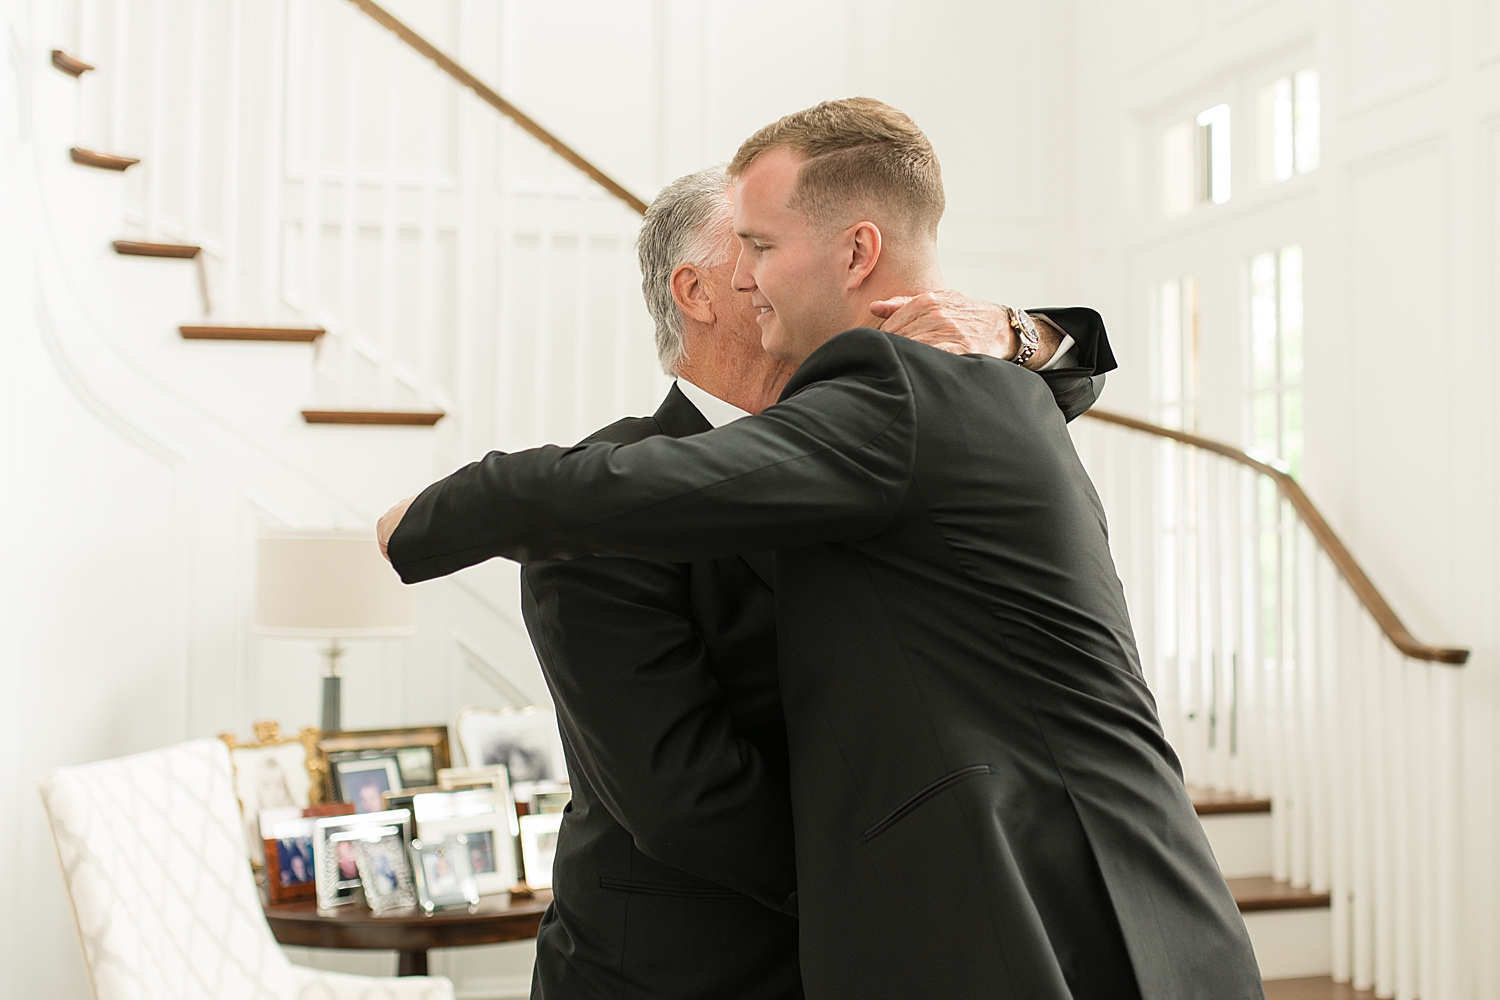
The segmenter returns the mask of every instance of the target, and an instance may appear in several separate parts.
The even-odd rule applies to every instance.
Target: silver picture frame
[[[417,906],[417,894],[403,830],[399,826],[389,825],[369,830],[334,836],[354,836],[357,865],[367,905],[375,913]]]
[[[404,842],[410,842],[411,813],[404,808],[375,813],[351,814],[318,818],[314,824],[313,841],[317,904],[322,910],[352,903],[364,885],[359,873],[356,843],[358,838],[344,835],[362,832],[368,837],[369,831],[388,826],[399,827]]]
[[[518,882],[518,822],[514,803],[507,790],[503,792],[490,788],[421,794],[414,797],[413,805],[416,836],[424,842],[434,842],[460,834],[466,835],[472,870],[480,895],[489,895],[510,892]]]
[[[469,846],[465,835],[458,834],[431,841],[415,840],[411,843],[412,866],[415,872],[419,904],[424,911],[429,914],[438,909],[460,906],[472,908],[478,904],[480,895],[469,860]]]

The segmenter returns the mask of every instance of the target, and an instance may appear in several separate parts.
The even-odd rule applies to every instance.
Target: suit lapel
[[[686,396],[674,382],[667,395],[655,413],[654,418],[667,436],[681,438],[704,432],[712,429],[712,425]]]
[[[740,557],[773,592],[775,589],[775,562],[773,552],[762,552],[744,554]]]
[[[709,421],[674,383],[653,417],[666,435],[676,438],[686,437],[713,429]],[[740,557],[767,586],[774,591],[774,557],[769,551],[744,555]]]

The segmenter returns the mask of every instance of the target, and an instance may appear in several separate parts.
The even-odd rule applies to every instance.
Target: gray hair
[[[651,203],[636,239],[645,303],[655,322],[655,341],[663,371],[672,376],[686,360],[684,318],[673,297],[671,283],[672,273],[684,264],[710,268],[724,263],[728,256],[726,238],[733,224],[728,194],[729,182],[724,166],[713,166],[679,178],[665,187]]]

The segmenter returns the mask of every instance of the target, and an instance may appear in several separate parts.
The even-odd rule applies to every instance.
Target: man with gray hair
[[[775,613],[769,557],[754,554],[681,563],[605,558],[530,563],[522,573],[524,617],[556,704],[574,796],[557,841],[553,900],[539,931],[532,996],[546,1000],[630,996],[732,1000],[785,1000],[801,996],[787,742],[777,677]],[[656,325],[656,345],[664,369],[677,380],[653,417],[621,419],[588,440],[630,443],[658,434],[686,438],[773,405],[795,368],[765,354],[750,298],[730,286],[739,247],[732,231],[729,177],[717,166],[681,178],[662,190],[647,214],[638,241],[643,293]],[[881,304],[888,328],[958,353],[987,353],[1010,359],[1023,347],[1007,309],[943,292]],[[1094,401],[1094,371],[1114,366],[1101,330],[1082,320],[1068,334],[1044,322],[1028,368],[1041,369],[1070,419]],[[1060,346],[1074,359],[1067,369],[1057,365]]]

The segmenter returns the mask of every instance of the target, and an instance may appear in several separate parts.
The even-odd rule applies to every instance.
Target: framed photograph
[[[492,791],[496,794],[504,797],[507,803],[505,810],[511,818],[511,833],[513,837],[519,835],[519,828],[514,818],[517,814],[515,806],[516,798],[509,781],[507,770],[502,764],[484,767],[443,769],[439,774],[439,787],[445,791]]]
[[[533,791],[530,813],[539,815],[560,814],[564,812],[571,801],[571,789],[566,786],[550,789],[544,789],[538,786]]]
[[[507,892],[514,888],[518,880],[516,837],[520,829],[510,795],[487,789],[417,795],[414,800],[414,814],[417,838],[428,843],[463,834],[468,846],[470,865],[479,893],[485,895]]]
[[[413,840],[411,850],[420,906],[428,913],[440,908],[462,905],[472,907],[478,903],[479,891],[471,870],[470,849],[465,836],[460,834],[435,841]]]
[[[403,789],[396,757],[391,756],[330,758],[330,768],[342,800],[353,805],[356,813],[373,813],[383,811],[383,795],[393,792],[399,793]]]
[[[417,906],[417,896],[403,830],[396,826],[383,826],[371,830],[336,836],[355,836],[356,860],[366,901],[372,911],[378,913],[393,909]]]
[[[402,808],[414,811],[414,799],[416,795],[444,791],[440,786],[434,785],[413,788],[409,787],[398,792],[387,792],[383,794],[384,808],[388,810]]]
[[[432,726],[326,733],[318,741],[318,748],[328,780],[329,798],[353,803],[357,795],[377,795],[385,791],[396,792],[435,785],[437,772],[450,765],[449,739],[447,726]],[[381,788],[379,778],[364,776],[347,785],[342,779],[343,772],[367,770],[356,764],[346,766],[347,761],[390,761],[377,766],[387,770],[386,786]],[[373,792],[363,792],[364,786],[375,785]],[[372,798],[365,804],[374,806]],[[378,767],[370,764],[368,770]]]
[[[269,903],[276,904],[315,898],[316,884],[313,848],[314,818],[295,817],[262,824]]]
[[[545,815],[528,815],[520,817],[520,840],[526,883],[531,889],[548,888],[552,886],[552,871],[559,829],[563,817],[559,812]]]
[[[438,775],[438,787],[444,791],[453,791],[489,788],[508,794],[510,789],[508,773],[503,765],[475,767],[452,767],[441,770]]]
[[[519,815],[536,814],[548,812],[563,812],[571,798],[570,784],[548,781],[516,782],[512,787],[512,792]]]
[[[317,748],[318,730],[305,728],[295,737],[282,736],[279,723],[263,720],[254,724],[255,739],[245,743],[229,732],[218,735],[228,748],[234,770],[234,785],[241,809],[252,866],[259,870],[265,863],[263,840],[258,821],[262,810],[277,808],[300,810],[323,801],[325,782],[323,759]]]
[[[362,885],[355,841],[359,838],[344,836],[350,834],[367,836],[383,827],[396,827],[405,841],[410,839],[410,814],[406,809],[319,818],[314,820],[313,851],[317,901],[319,908],[329,908],[350,903]]]
[[[469,767],[504,765],[512,783],[545,780],[563,782],[568,781],[562,745],[555,714],[550,708],[534,707],[522,711],[498,710],[469,706],[461,710],[456,722],[458,740]]]

